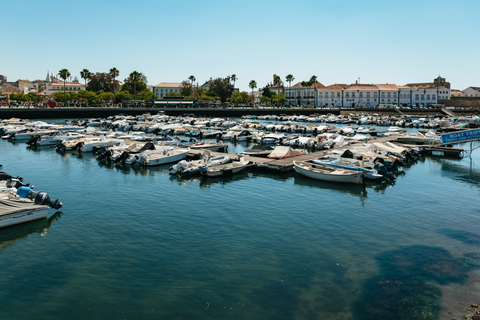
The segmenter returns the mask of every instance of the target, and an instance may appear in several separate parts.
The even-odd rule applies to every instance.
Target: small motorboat
[[[338,168],[330,166],[318,164],[306,161],[293,161],[294,167],[295,172],[296,172],[307,177],[319,180],[335,182],[344,183],[362,184],[363,182],[365,173],[362,171],[356,171],[345,169]]]
[[[213,166],[204,168],[202,166],[200,169],[203,175],[207,177],[217,177],[229,175],[232,175],[241,171],[245,169],[251,162],[246,160],[241,156],[239,161],[234,161],[230,163]]]
[[[230,157],[227,155],[221,155],[214,157],[210,157],[208,153],[207,155],[202,158],[203,159],[188,161],[182,160],[173,166],[169,169],[169,173],[173,175],[178,174],[181,176],[189,176],[201,173],[201,168],[206,168],[223,164],[225,164],[231,161]]]
[[[267,157],[274,149],[273,147],[264,145],[255,145],[250,149],[244,150],[242,153],[245,155],[250,156],[263,157]]]
[[[192,145],[189,147],[193,150],[200,150],[205,149],[213,151],[221,151],[225,152],[228,150],[228,146],[225,144],[221,140],[217,142],[213,142],[207,141],[208,142],[203,141]]]

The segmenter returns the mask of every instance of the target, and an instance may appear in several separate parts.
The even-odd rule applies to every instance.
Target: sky
[[[250,91],[249,82],[254,79],[260,88],[272,81],[275,73],[283,80],[288,73],[294,76],[294,83],[307,80],[314,74],[323,85],[339,83],[349,84],[357,82],[371,84],[393,83],[399,85],[415,82],[431,82],[440,75],[450,82],[453,88],[462,90],[470,86],[480,86],[478,57],[480,52],[480,23],[478,19],[480,0],[406,0],[402,1],[382,0],[298,0],[294,1],[244,0],[165,1],[161,0],[96,0],[76,1],[32,0],[16,1],[0,0],[2,11],[1,27],[0,74],[6,76],[8,81],[45,79],[48,72],[55,74],[65,67],[82,82],[80,71],[87,68],[90,72],[107,72],[114,67],[121,71],[118,79],[122,81],[134,70],[146,75],[149,86],[163,82],[180,82],[193,75],[200,85],[211,78],[225,77],[235,74],[238,79],[234,85],[244,91]]]

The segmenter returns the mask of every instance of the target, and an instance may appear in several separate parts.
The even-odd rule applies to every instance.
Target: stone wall
[[[446,106],[456,107],[463,108],[480,108],[480,97],[452,97],[448,100],[439,100],[439,104],[442,104]]]

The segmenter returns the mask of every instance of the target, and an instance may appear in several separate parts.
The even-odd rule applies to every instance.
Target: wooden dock
[[[334,150],[338,150],[352,148],[363,145],[360,141],[349,145],[336,148],[322,150],[302,155],[281,159],[272,159],[263,157],[247,156],[240,154],[228,154],[232,161],[238,161],[239,157],[243,156],[247,160],[251,162],[252,166],[283,172],[288,172],[293,170],[293,161],[305,161],[319,158]],[[396,134],[391,136],[373,139],[369,141],[376,142],[392,141],[396,139]],[[204,150],[191,150],[188,156],[195,157],[199,157]],[[209,152],[212,157],[225,154],[220,152]]]

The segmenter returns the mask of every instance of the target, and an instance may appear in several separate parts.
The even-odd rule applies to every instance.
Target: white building
[[[46,95],[50,95],[57,92],[63,92],[65,91],[66,93],[77,92],[85,89],[85,85],[78,82],[65,82],[65,84],[62,82],[48,82],[44,83],[44,92]]]
[[[462,91],[464,95],[462,96],[469,97],[480,97],[480,87],[468,87]]]
[[[318,106],[341,107],[344,99],[344,90],[351,86],[342,84],[335,84],[331,85],[318,89],[318,95],[317,99],[318,103]]]
[[[183,88],[182,83],[176,83],[162,82],[152,87],[152,90],[156,95],[159,99],[164,97],[168,94],[172,92],[179,93],[182,89]]]
[[[308,105],[319,106],[321,105],[318,99],[318,91],[326,87],[318,81],[315,85],[307,86],[303,86],[300,82],[291,87],[284,87],[284,97],[288,100],[287,104],[300,105]]]

